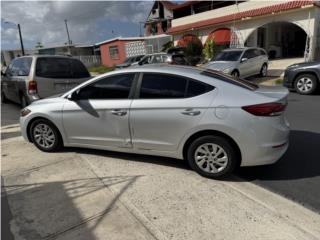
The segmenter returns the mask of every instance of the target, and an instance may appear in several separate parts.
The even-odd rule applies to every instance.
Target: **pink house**
[[[131,43],[140,41],[140,42],[144,40],[143,38],[138,38],[140,37],[134,38],[125,38],[120,37],[112,39],[96,44],[100,46],[100,51],[102,64],[105,66],[111,67],[117,64],[123,63],[124,61],[128,56],[128,43]]]

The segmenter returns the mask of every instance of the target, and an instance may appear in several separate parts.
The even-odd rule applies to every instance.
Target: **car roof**
[[[16,59],[28,57],[37,58],[41,57],[52,58],[72,58],[72,56],[64,55],[54,55],[44,54],[41,54],[37,55],[27,55],[14,58]]]

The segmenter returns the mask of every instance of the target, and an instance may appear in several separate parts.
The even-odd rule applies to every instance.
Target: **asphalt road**
[[[235,174],[245,181],[250,181],[258,185],[298,202],[303,205],[316,211],[320,212],[320,117],[320,95],[308,96],[304,96],[294,93],[290,93],[289,98],[289,103],[286,114],[291,126],[290,146],[287,152],[276,164],[268,166],[252,167],[242,168]],[[4,104],[1,110],[2,114],[1,118],[2,122],[2,126],[11,124],[18,123],[19,113],[19,106],[12,104]],[[6,133],[2,134],[2,139],[18,136],[19,132]]]
[[[320,122],[320,95],[309,96],[305,96],[294,93],[290,93],[289,98],[289,104],[286,113],[287,118],[290,124],[291,130],[289,150],[286,153],[276,164],[267,166],[242,168],[238,171],[237,175],[244,179],[252,182],[282,195],[288,198],[298,202],[307,207],[320,212]]]

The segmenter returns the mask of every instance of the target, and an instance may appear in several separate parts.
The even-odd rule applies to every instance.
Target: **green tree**
[[[202,44],[200,44],[196,42],[191,41],[187,44],[186,48],[185,53],[188,60],[191,64],[192,65],[196,65],[201,60],[202,56],[203,47]]]
[[[162,49],[161,51],[164,52],[173,47],[174,45],[173,41],[168,41],[167,43],[163,44]]]
[[[35,48],[43,48],[43,46],[41,42],[37,42],[37,46],[36,44]]]
[[[210,60],[211,59],[217,54],[217,46],[214,40],[212,39],[211,39],[207,41],[203,50],[203,54],[205,55],[206,59]]]

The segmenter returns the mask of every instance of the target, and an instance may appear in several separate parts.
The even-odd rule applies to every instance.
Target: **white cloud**
[[[16,2],[1,1],[1,17],[7,21],[16,23],[20,23],[25,44],[29,48],[33,48],[39,40],[45,46],[65,43],[67,39],[64,19],[68,19],[68,23],[71,37],[74,43],[91,43],[101,39],[105,34],[101,34],[107,30],[104,28],[113,29],[113,27],[108,25],[110,21],[116,21],[124,23],[133,23],[137,24],[141,21],[145,20],[153,2],[149,1],[138,2],[116,1],[50,1],[23,1]],[[16,44],[17,34],[16,29],[12,29],[5,26],[1,28],[2,47],[6,47]],[[101,28],[101,22],[105,23],[105,27]],[[118,33],[121,31],[118,29],[114,29]],[[137,33],[139,28],[137,26]]]

